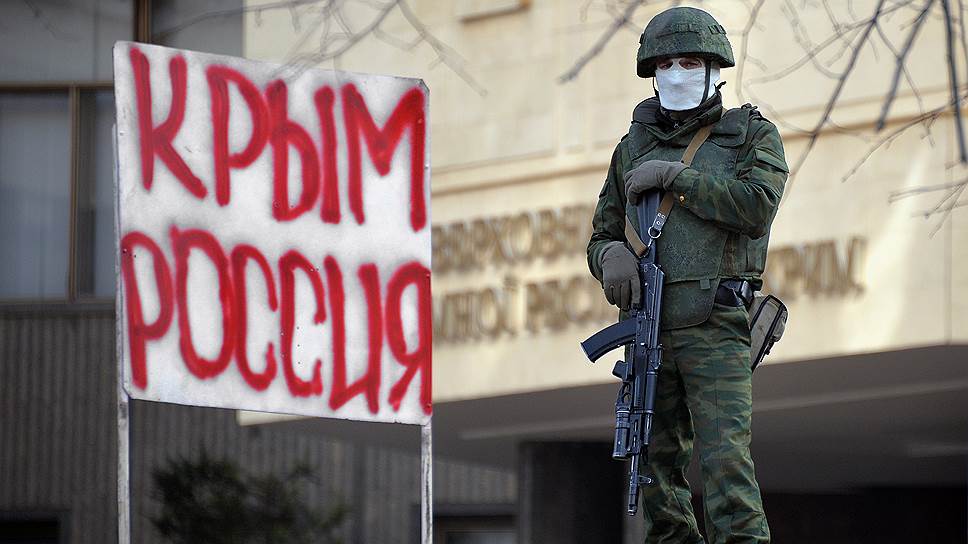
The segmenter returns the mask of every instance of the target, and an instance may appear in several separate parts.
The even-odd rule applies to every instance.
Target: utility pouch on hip
[[[772,295],[756,295],[752,304],[749,309],[749,316],[751,343],[751,362],[753,371],[758,366],[769,352],[775,343],[779,341],[783,334],[788,316],[788,309],[778,298]]]

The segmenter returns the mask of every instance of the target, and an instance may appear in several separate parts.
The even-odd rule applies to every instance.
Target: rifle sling
[[[682,164],[690,166],[701,145],[707,140],[713,129],[713,123],[700,128],[693,137],[687,147],[681,159]],[[672,191],[666,191],[660,203],[655,220],[651,228],[655,233],[656,239],[659,235],[675,203],[675,199]],[[649,245],[643,242],[640,236],[633,226],[628,216],[626,214],[625,235],[627,240],[632,249],[638,257],[642,257],[649,249]]]

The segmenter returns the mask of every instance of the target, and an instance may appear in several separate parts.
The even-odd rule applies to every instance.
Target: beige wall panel
[[[945,157],[951,144],[948,130],[938,130],[936,146],[921,145],[921,133],[914,131],[898,139],[891,148],[874,154],[858,175],[845,183],[840,175],[865,147],[847,136],[833,136],[823,139],[814,152],[824,158],[824,168],[808,166],[793,183],[775,222],[771,243],[772,249],[799,248],[832,241],[837,252],[837,266],[845,266],[850,239],[863,240],[855,254],[853,279],[862,289],[836,293],[822,287],[813,294],[806,285],[792,285],[793,296],[786,296],[792,315],[786,337],[775,349],[768,364],[824,357],[945,343],[950,298],[949,274],[954,273],[956,293],[965,256],[954,254],[955,268],[947,269],[950,238],[944,232],[929,236],[936,223],[917,216],[935,202],[929,195],[889,203],[889,194],[945,180]],[[511,338],[439,346],[435,352],[435,389],[440,400],[607,381],[611,379],[606,368],[590,371],[574,343],[596,327],[573,325],[554,333],[523,333]],[[435,199],[436,224],[447,223],[470,213],[465,219],[589,201],[583,194],[595,194],[601,176],[593,174],[572,178],[520,184],[496,190],[445,195]],[[512,274],[522,282],[588,273],[580,253],[569,258],[515,267],[488,267],[478,272],[435,275],[435,296],[489,284],[500,285],[502,276]],[[805,141],[792,139],[787,152],[794,157]]]
[[[899,138],[892,147],[874,154],[854,178],[842,183],[842,174],[866,147],[849,136],[827,135],[812,152],[823,160],[810,161],[793,182],[774,224],[770,249],[834,240],[841,252],[853,236],[867,241],[856,278],[863,291],[838,295],[822,294],[812,296],[801,293],[787,301],[792,315],[786,336],[770,358],[775,362],[900,348],[945,342],[945,310],[949,295],[946,288],[946,241],[944,235],[929,236],[936,222],[916,217],[932,203],[922,197],[889,202],[890,193],[943,182],[945,178],[945,159],[950,143],[943,128],[936,132],[937,146],[923,144],[921,132],[913,131]],[[804,143],[802,139],[787,143],[787,156],[797,156]]]
[[[639,101],[652,95],[651,83],[635,76],[635,56],[638,45],[638,36],[628,31],[619,31],[613,35],[599,55],[585,67],[578,78],[559,85],[560,108],[565,119],[562,124],[563,132],[580,126],[584,133],[585,144],[607,149],[604,160],[608,160],[612,147],[627,130],[632,110]],[[556,77],[568,72],[611,23],[612,15],[603,11],[599,4],[590,4],[584,19],[580,3],[567,7],[561,6],[556,13],[558,22],[555,39],[559,46],[556,61]],[[572,101],[563,98],[574,94]]]
[[[564,324],[559,330],[543,327],[537,332],[528,331],[527,285],[532,283],[556,280],[563,283],[574,276],[595,284],[588,273],[583,250],[571,251],[552,259],[538,257],[520,264],[487,264],[480,268],[462,272],[450,271],[435,273],[433,286],[435,301],[439,305],[448,294],[491,287],[502,289],[509,277],[518,285],[511,298],[514,334],[505,333],[493,338],[451,342],[438,338],[434,352],[434,388],[436,401],[456,400],[490,395],[601,382],[610,379],[611,362],[595,366],[588,363],[579,346],[579,341],[615,319],[617,313],[605,305],[599,286],[594,285],[579,305],[594,304],[598,318]],[[448,225],[454,222],[565,207],[582,204],[590,211],[600,188],[600,174],[588,174],[504,187],[500,190],[471,191],[435,197],[434,225]],[[548,314],[538,311],[545,318],[551,318]],[[590,213],[582,222],[590,222]]]

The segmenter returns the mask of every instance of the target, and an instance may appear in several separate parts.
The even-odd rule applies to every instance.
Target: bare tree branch
[[[888,146],[892,143],[899,137],[913,127],[920,125],[927,125],[929,129],[931,124],[941,116],[951,107],[949,103],[920,115],[879,139],[869,148],[865,154],[860,157],[842,178],[841,181],[845,182],[855,175],[873,154],[882,147]]]
[[[44,14],[43,10],[36,6],[36,3],[32,0],[22,0],[22,2],[30,11],[33,17],[39,21],[44,28],[52,37],[67,41],[77,41],[77,37],[63,31],[55,26],[51,20]]]
[[[765,4],[765,0],[756,0],[755,4],[749,8],[749,14],[745,28],[741,32],[740,59],[744,60],[738,63],[737,72],[737,97],[743,102],[743,95],[742,91],[746,64],[750,58],[749,47],[749,42],[750,36],[757,23],[760,11]]]
[[[883,105],[881,114],[876,123],[875,127],[875,131],[881,131],[884,126],[891,107],[896,97],[901,74],[905,69],[907,56],[911,50],[918,34],[924,23],[927,19],[926,15],[930,10],[935,0],[926,0],[925,4],[922,10],[919,14],[907,37],[906,41],[899,54],[895,54],[896,60],[896,67],[889,91]]]
[[[220,10],[210,11],[185,20],[178,24],[167,29],[152,34],[152,42],[162,42],[169,39],[176,34],[196,25],[212,20],[238,16],[248,13],[254,13],[259,16],[268,11],[283,10],[291,10],[299,6],[317,4],[321,0],[283,0],[275,2]]]
[[[854,49],[847,66],[841,76],[824,109],[823,113],[813,129],[805,148],[791,170],[795,174],[800,168],[815,145],[823,128],[827,123],[833,110],[862,50],[862,45],[868,41],[869,37],[881,14],[886,0],[879,0],[872,17],[866,26],[859,41],[859,45]],[[791,176],[786,191],[791,190],[796,176]]]
[[[963,59],[968,65],[968,32],[966,29],[965,21],[966,17],[965,8],[962,0],[958,0],[958,17],[959,27],[963,57]]]
[[[968,84],[959,78],[959,61],[968,68],[968,35],[964,0],[941,0],[942,10],[934,10],[936,0],[879,0],[871,14],[860,14],[853,0],[842,3],[825,0],[786,0],[778,5],[790,27],[790,35],[803,54],[777,70],[767,71],[763,62],[750,54],[750,43],[765,7],[776,5],[763,0],[734,0],[744,4],[749,14],[742,28],[732,39],[738,47],[736,96],[743,102],[749,96],[779,127],[806,136],[807,142],[794,164],[786,192],[790,193],[795,178],[823,134],[834,133],[858,138],[868,142],[863,153],[841,178],[845,182],[855,176],[877,151],[889,146],[912,129],[923,129],[925,145],[934,145],[933,129],[939,120],[952,118],[958,135],[958,165],[965,164],[965,140],[961,104],[968,99]],[[871,128],[847,128],[834,121],[834,112],[841,104],[846,85],[855,75],[860,55],[869,51],[878,61],[885,53],[893,64],[884,85],[886,92],[877,118]],[[799,127],[757,95],[756,88],[802,73],[806,69],[835,82],[824,98],[818,117]],[[925,100],[909,65],[911,54],[929,21],[940,21],[946,28],[945,56],[949,71],[948,86],[949,100],[926,111]],[[918,215],[928,218],[941,218],[932,231],[932,236],[956,208],[968,206],[966,194],[967,176],[963,181],[904,190],[889,195],[889,202],[918,195],[936,195],[936,201]],[[636,8],[648,2],[644,0],[621,3],[614,0],[603,0],[612,16],[610,24],[591,46],[558,81],[564,82],[573,80],[589,62],[602,52],[613,35],[630,24]],[[916,101],[918,114],[900,125],[887,130],[892,110],[901,94],[902,78]],[[805,11],[821,9],[831,32],[816,42],[810,35],[818,32]],[[747,63],[763,72],[751,78]],[[582,14],[590,9],[593,0],[586,0]],[[667,1],[666,5],[679,5],[678,1]]]
[[[749,84],[770,82],[787,77],[809,63],[815,63],[814,59],[832,45],[841,40],[841,34],[854,33],[870,28],[871,18],[841,26],[839,31],[836,31],[815,46],[804,51],[804,55],[785,67],[779,70],[750,81]],[[900,4],[881,10],[880,15],[886,15],[902,8]],[[836,53],[834,58],[839,58],[844,52]]]
[[[895,61],[895,65],[899,68],[899,73],[903,74],[904,78],[916,99],[920,113],[924,113],[924,101],[922,96],[909,69],[904,61],[905,53],[896,49],[880,22],[875,26],[879,36],[884,44],[894,57]],[[875,133],[880,130],[875,124]],[[897,89],[893,89],[896,95]]]
[[[632,17],[637,9],[649,0],[632,0],[626,7],[619,17],[614,18],[606,30],[601,34],[599,38],[573,65],[570,69],[558,78],[559,83],[566,83],[576,78],[590,61],[597,57],[612,38],[616,32],[630,22]]]
[[[933,185],[911,188],[892,192],[889,196],[888,201],[892,203],[909,197],[943,190],[950,190],[958,187],[968,182],[968,180],[962,180],[957,182]]]
[[[442,64],[452,71],[480,96],[487,95],[487,89],[475,79],[466,68],[466,61],[456,51],[434,35],[412,10],[405,0],[281,0],[267,3],[209,12],[187,19],[172,27],[154,34],[154,40],[163,41],[188,28],[207,21],[250,13],[254,14],[257,25],[261,25],[261,18],[264,13],[276,11],[287,11],[296,38],[285,57],[285,64],[278,73],[291,77],[313,66],[326,62],[339,63],[340,58],[368,37],[372,36],[384,43],[408,51],[423,43],[428,45],[435,55],[430,67]],[[381,29],[381,25],[396,8],[418,36],[412,40],[401,39]],[[349,3],[370,8],[373,12],[368,21],[360,28],[353,28],[346,16],[346,8]],[[314,36],[318,36],[318,43],[307,51],[307,45]],[[303,17],[315,13],[315,18],[304,25]]]
[[[334,13],[333,19],[344,28],[345,38],[340,46],[331,51],[326,47],[322,47],[318,50],[292,56],[287,64],[282,70],[287,71],[293,75],[320,63],[340,57],[351,49],[382,24],[393,8],[398,6],[403,0],[392,0],[377,10],[377,15],[363,28],[358,32],[347,31],[348,27],[345,22],[341,20],[341,16]]]
[[[464,68],[464,61],[458,53],[434,36],[412,11],[406,1],[400,0],[399,5],[401,12],[417,32],[421,39],[435,51],[438,62],[446,65],[470,86],[481,96],[486,96],[487,90],[474,79]]]
[[[952,18],[950,10],[949,0],[941,0],[945,19],[947,54],[947,61],[949,72],[950,91],[953,104],[952,103],[955,124],[958,140],[960,162],[963,164],[968,164],[968,149],[966,149],[965,135],[961,110],[961,105],[959,90],[959,82],[957,74],[957,63],[954,51],[955,47],[954,41],[955,41]]]

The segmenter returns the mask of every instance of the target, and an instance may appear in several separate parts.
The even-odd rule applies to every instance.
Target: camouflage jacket
[[[757,289],[761,286],[770,228],[781,198],[788,172],[781,140],[776,127],[749,105],[724,111],[717,95],[702,113],[677,126],[664,116],[655,98],[646,99],[636,107],[630,129],[614,151],[593,219],[593,232],[587,248],[588,265],[593,275],[602,281],[601,252],[609,241],[625,241],[624,226],[626,213],[637,229],[638,223],[634,207],[629,205],[625,196],[624,173],[647,160],[679,161],[697,128],[714,122],[712,133],[696,154],[691,166],[677,176],[672,185],[676,203],[656,244],[656,260],[667,276],[663,296],[662,329],[671,329],[691,326],[704,322],[710,314],[719,281],[724,278],[742,278],[750,280]]]

